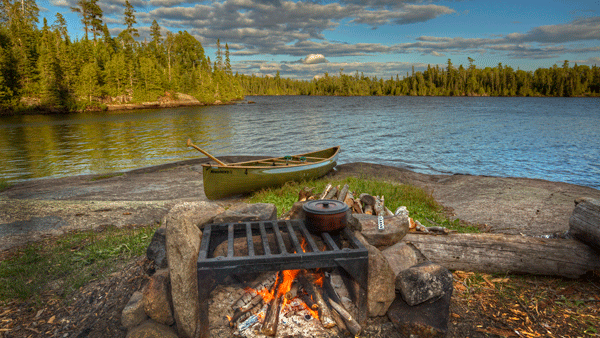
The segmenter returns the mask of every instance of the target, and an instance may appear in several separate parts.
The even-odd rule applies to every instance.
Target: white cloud
[[[303,61],[304,64],[313,64],[324,63],[328,62],[322,54],[309,54]]]

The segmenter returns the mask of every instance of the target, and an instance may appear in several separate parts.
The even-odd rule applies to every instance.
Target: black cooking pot
[[[313,200],[302,205],[306,215],[306,225],[309,230],[316,233],[340,230],[347,226],[347,214],[349,210],[349,206],[340,201],[334,200]]]

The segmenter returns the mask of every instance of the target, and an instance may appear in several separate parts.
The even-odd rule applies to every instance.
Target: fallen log
[[[575,207],[569,221],[569,231],[572,236],[599,251],[600,251],[600,200],[588,198],[580,198],[575,201]]]
[[[575,240],[569,239],[551,239],[502,234],[466,234],[430,235],[410,233],[404,237],[403,241],[411,243],[429,260],[453,270],[473,271],[491,273],[519,273],[558,276],[577,278],[590,271],[600,270],[600,255],[586,245]]]

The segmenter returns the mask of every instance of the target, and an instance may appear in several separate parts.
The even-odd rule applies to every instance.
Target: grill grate
[[[363,323],[366,319],[366,302],[368,262],[368,251],[356,238],[349,229],[345,228],[335,233],[324,232],[319,234],[321,243],[317,244],[301,219],[253,222],[216,224],[209,224],[204,227],[197,264],[199,295],[201,299],[200,319],[205,331],[208,335],[208,298],[211,291],[229,275],[242,273],[299,269],[330,268],[339,267],[350,275],[354,281],[358,308],[358,319]],[[214,256],[215,248],[227,241],[226,256]],[[236,242],[241,242],[245,253],[236,255]],[[302,243],[306,243],[305,248],[302,248]],[[342,247],[345,242],[348,247]]]

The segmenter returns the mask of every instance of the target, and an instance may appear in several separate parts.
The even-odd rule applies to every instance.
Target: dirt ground
[[[70,230],[102,228],[107,225],[146,225],[158,223],[172,206],[180,201],[205,200],[200,167],[206,160],[198,159],[109,175],[94,175],[35,181],[16,185],[0,193],[0,258],[28,241],[43,241],[51,245],[52,239]],[[455,286],[450,310],[449,337],[557,337],[598,336],[600,324],[600,277],[596,273],[577,280],[547,277],[494,276],[454,272]],[[487,231],[531,235],[550,234],[567,230],[575,199],[582,196],[600,198],[600,191],[585,187],[540,180],[460,175],[424,175],[403,169],[364,163],[338,165],[334,177],[354,175],[416,185],[430,191],[436,200],[463,221],[480,225]],[[144,258],[134,260],[106,279],[95,281],[82,288],[71,299],[63,300],[49,289],[43,292],[35,300],[0,304],[0,337],[125,337],[126,331],[120,324],[121,311],[134,291],[142,287],[153,268]],[[397,333],[384,318],[375,318],[365,330],[365,337],[396,337]],[[217,202],[225,205],[235,202],[238,197]],[[231,162],[246,159],[233,157],[224,159]]]

